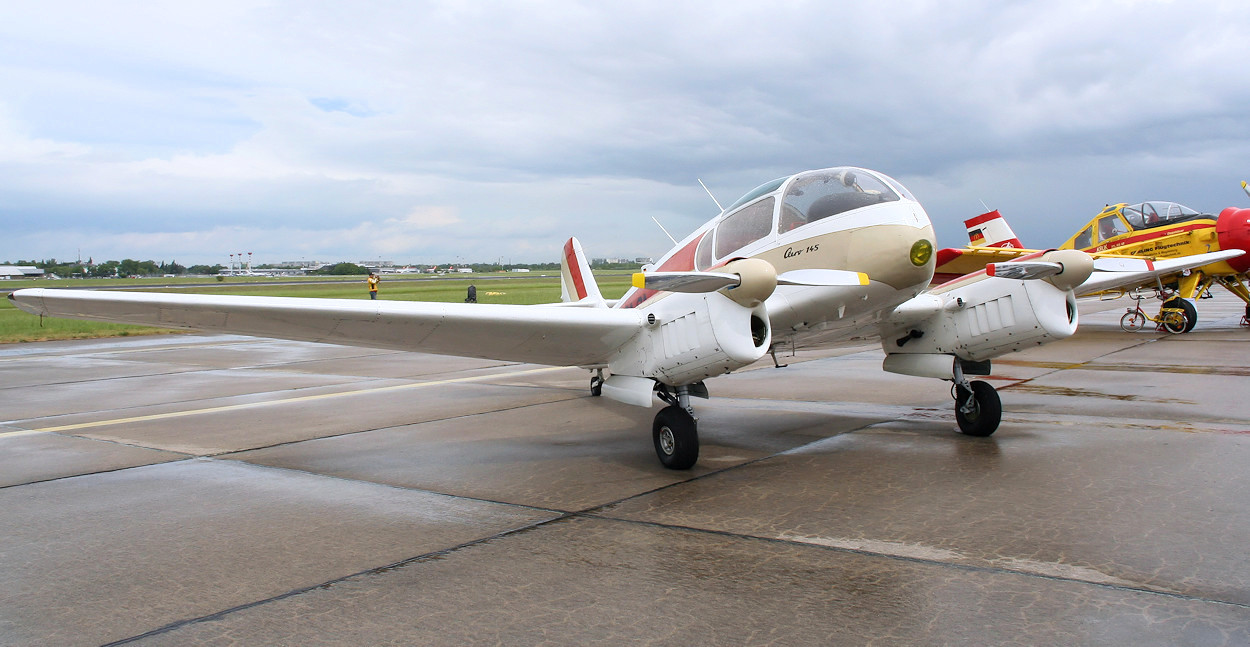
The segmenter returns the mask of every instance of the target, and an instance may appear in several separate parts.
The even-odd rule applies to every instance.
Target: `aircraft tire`
[[[686,410],[678,406],[667,406],[656,415],[653,425],[653,439],[657,456],[666,468],[677,470],[688,470],[698,461],[699,443],[697,433],[697,422]]]
[[[1181,332],[1187,333],[1191,331],[1198,321],[1198,317],[1195,306],[1188,300],[1180,297],[1176,297],[1164,303],[1162,307],[1169,308],[1178,308],[1184,310],[1184,328]]]
[[[961,432],[967,435],[979,437],[986,437],[992,435],[997,429],[1001,421],[1001,401],[995,389],[987,383],[982,381],[974,381],[970,383],[972,393],[965,392],[962,388],[956,387],[956,417]],[[975,402],[971,412],[965,414],[963,408],[970,398]]]
[[[596,376],[591,378],[590,393],[592,397],[598,397],[602,395],[602,389],[604,380]]]

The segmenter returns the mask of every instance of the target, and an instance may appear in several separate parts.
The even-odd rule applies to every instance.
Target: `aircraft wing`
[[[601,308],[565,308],[515,305],[154,293],[144,293],[36,288],[17,290],[8,297],[19,309],[41,315],[236,334],[563,366],[587,366],[606,363],[610,355],[645,326],[638,311]]]
[[[1038,253],[1043,250],[995,247],[978,247],[971,246],[963,248],[948,248],[937,250],[934,283],[940,283],[985,269],[987,264],[1011,261],[1025,255]]]
[[[1076,296],[1086,296],[1110,290],[1127,289],[1138,287],[1153,287],[1159,278],[1171,274],[1236,257],[1246,253],[1242,250],[1228,250],[1153,261],[1152,269],[1140,271],[1096,271],[1085,281],[1074,289]]]

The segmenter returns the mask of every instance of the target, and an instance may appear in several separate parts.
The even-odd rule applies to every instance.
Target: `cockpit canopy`
[[[860,208],[905,199],[914,201],[914,197],[895,180],[868,170],[850,167],[839,167],[802,173],[763,184],[747,193],[729,207],[714,229],[705,234],[697,249],[695,263],[697,268],[704,270],[746,246],[769,236],[783,234],[818,221]]]
[[[1149,228],[1187,220],[1204,215],[1188,207],[1173,202],[1151,201],[1122,207],[1121,212],[1127,222],[1133,229]]]
[[[1065,248],[1088,249],[1134,231],[1168,226],[1197,218],[1215,218],[1211,215],[1200,213],[1188,207],[1173,202],[1157,201],[1150,201],[1131,205],[1125,204],[1109,205],[1092,221],[1064,245]]]

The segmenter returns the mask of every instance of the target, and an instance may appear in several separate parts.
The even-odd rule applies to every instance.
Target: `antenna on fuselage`
[[[672,242],[675,246],[678,242],[663,226],[656,217],[652,216],[653,221],[655,222]]]
[[[701,179],[697,178],[697,180],[707,193],[711,198],[721,212],[725,211],[723,207],[719,202],[712,193],[706,186]]]

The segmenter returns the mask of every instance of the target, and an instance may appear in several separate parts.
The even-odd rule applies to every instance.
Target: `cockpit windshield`
[[[894,180],[862,169],[845,167],[806,172],[768,182],[747,193],[727,209],[712,230],[703,235],[695,250],[694,266],[703,271],[740,254],[744,248],[763,239],[788,232],[806,224],[859,208],[902,199],[914,200],[910,193]],[[782,205],[779,218],[776,214],[779,201]],[[784,186],[784,201],[780,194]]]
[[[1204,215],[1188,207],[1172,202],[1153,201],[1131,205],[1127,205],[1122,208],[1122,214],[1129,224],[1135,229],[1158,227],[1199,217]]]
[[[794,177],[786,191],[778,228],[781,234],[806,224],[848,211],[876,204],[901,200],[900,196],[891,185],[864,170],[846,167],[807,172]]]

